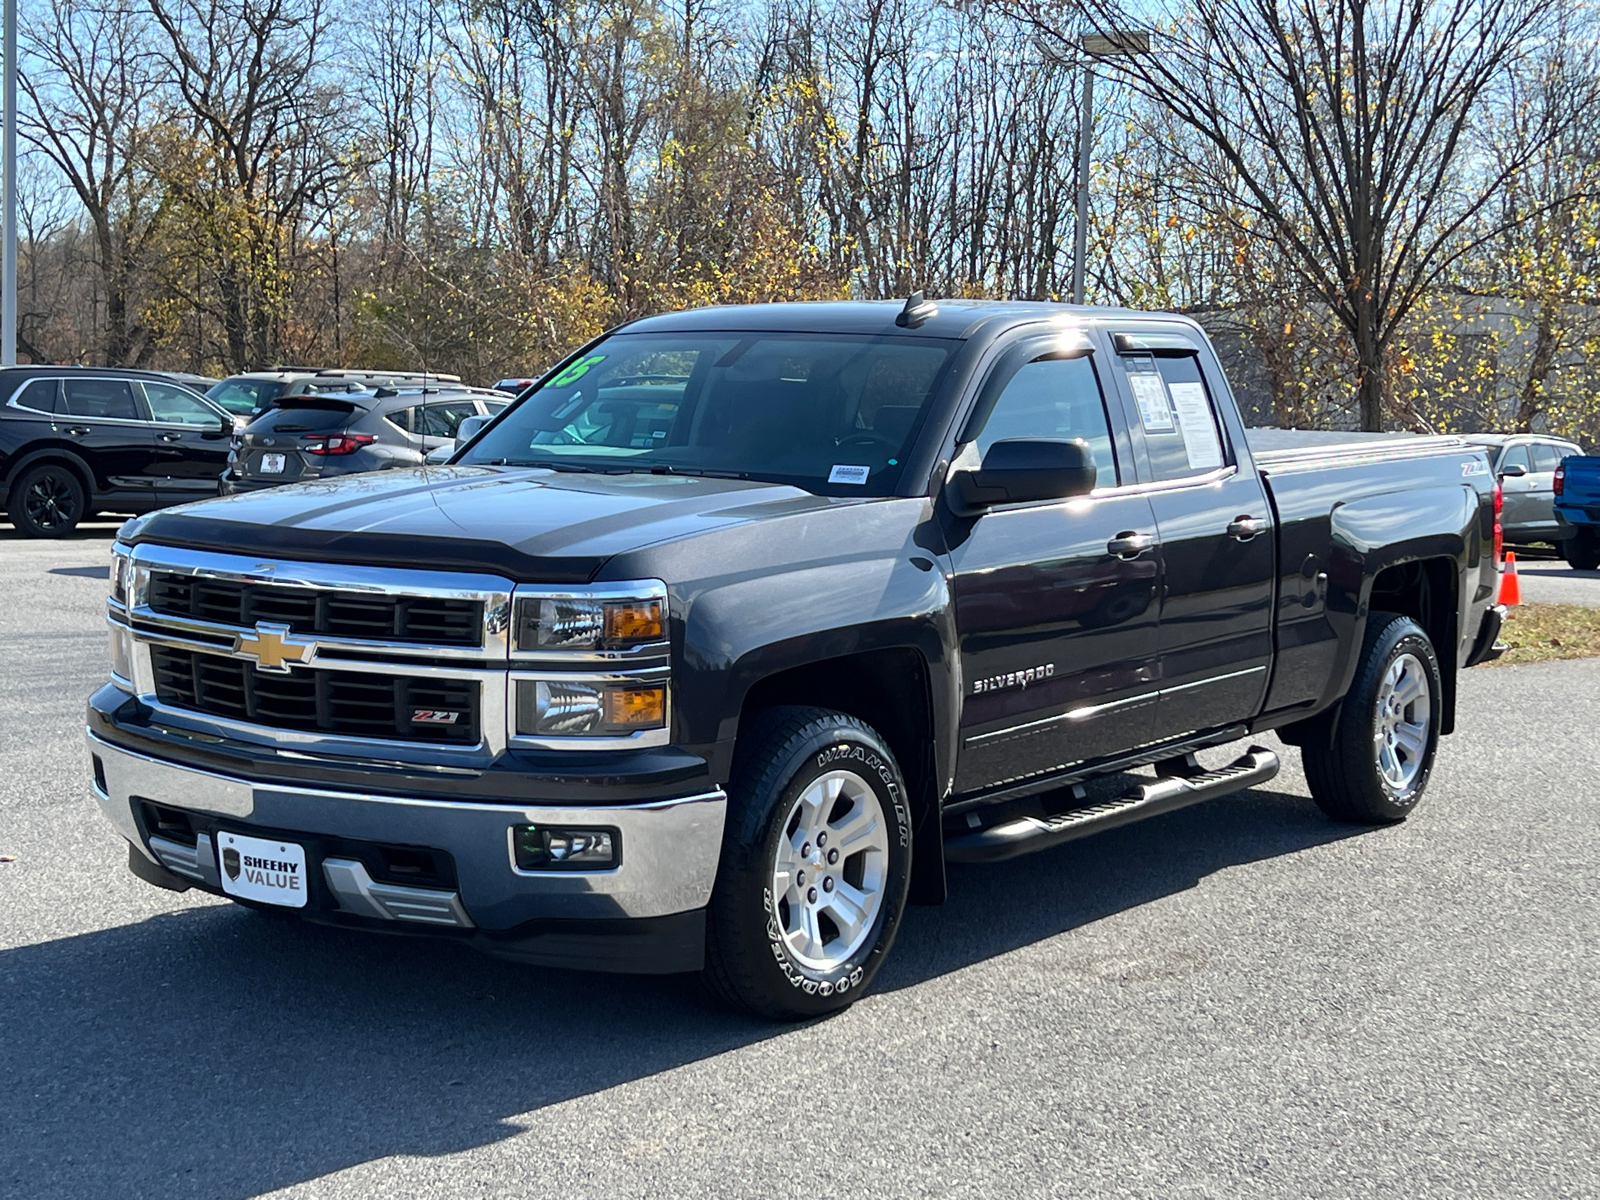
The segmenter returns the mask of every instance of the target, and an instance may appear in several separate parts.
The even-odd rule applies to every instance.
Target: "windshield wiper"
[[[740,471],[683,466],[674,466],[667,464],[656,464],[648,468],[638,468],[639,473],[648,470],[651,474],[674,475],[687,475],[726,479],[750,479],[749,473]]]
[[[484,465],[497,466],[508,466],[539,469],[545,469],[569,473],[615,474],[627,472],[613,469],[609,470],[576,463],[542,460],[514,460],[506,458],[492,460]]]

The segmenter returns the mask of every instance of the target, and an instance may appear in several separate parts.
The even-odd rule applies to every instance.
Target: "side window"
[[[1507,449],[1501,457],[1497,470],[1503,473],[1508,467],[1519,466],[1525,471],[1531,472],[1532,468],[1527,446],[1523,444],[1517,444]]]
[[[1195,355],[1158,356],[1147,353],[1120,355],[1130,392],[1137,406],[1154,480],[1174,480],[1205,474],[1225,465],[1226,457],[1215,411]]]
[[[89,418],[111,418],[133,420],[143,419],[135,401],[131,384],[124,380],[96,379],[68,379],[63,382],[68,414]]]
[[[220,425],[220,418],[209,408],[192,395],[177,387],[156,383],[143,383],[145,396],[154,420],[163,423],[199,426],[214,429]]]
[[[455,401],[426,404],[412,411],[418,416],[418,431],[426,436],[441,437],[454,437],[461,422],[465,417],[476,415],[476,407],[471,401]]]
[[[59,411],[59,381],[48,379],[36,379],[28,384],[16,398],[14,402],[18,407],[45,414],[53,414]]]
[[[1091,447],[1097,471],[1097,486],[1115,486],[1118,480],[1110,430],[1102,395],[1090,356],[1071,358],[1048,358],[1026,363],[1008,380],[975,438],[980,456],[996,441],[1015,438],[1082,439]]]
[[[413,418],[416,410],[411,408],[396,410],[386,414],[385,418],[390,424],[407,433],[413,432]]]
[[[1558,445],[1543,443],[1537,445],[1534,449],[1534,468],[1537,472],[1546,473],[1555,471],[1569,451]]]

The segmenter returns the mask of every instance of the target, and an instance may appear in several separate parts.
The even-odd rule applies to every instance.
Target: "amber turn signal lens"
[[[652,600],[628,601],[605,604],[604,612],[604,635],[608,642],[641,642],[660,641],[665,639],[662,601]]]
[[[605,692],[605,721],[608,726],[623,728],[649,728],[662,726],[665,720],[666,688],[658,686],[645,688],[615,688]]]

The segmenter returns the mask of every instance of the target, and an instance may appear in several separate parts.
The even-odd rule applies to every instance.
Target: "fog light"
[[[556,828],[532,825],[521,825],[512,827],[512,850],[517,869],[522,871],[573,870],[593,870],[613,868],[619,864],[620,836],[616,830]]]

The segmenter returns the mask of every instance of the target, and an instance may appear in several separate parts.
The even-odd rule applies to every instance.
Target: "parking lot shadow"
[[[515,1136],[518,1115],[777,1036],[806,1036],[718,1008],[691,977],[639,978],[540,970],[491,960],[446,942],[379,937],[267,918],[233,906],[206,904],[121,927],[0,951],[0,1196],[251,1196],[390,1155],[435,1156]],[[1301,798],[1255,790],[1000,866],[952,870],[952,897],[944,907],[911,909],[878,991],[895,991],[1182,890],[1219,869],[1287,854],[1346,835]]]

